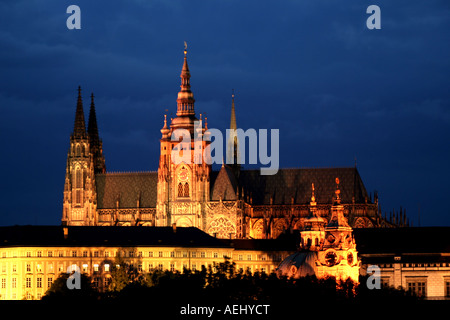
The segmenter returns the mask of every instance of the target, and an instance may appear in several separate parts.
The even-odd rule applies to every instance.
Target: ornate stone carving
[[[219,238],[227,238],[234,237],[236,233],[236,225],[234,224],[229,220],[224,217],[219,217],[221,218],[214,219],[210,224],[208,231],[209,234],[215,236]]]

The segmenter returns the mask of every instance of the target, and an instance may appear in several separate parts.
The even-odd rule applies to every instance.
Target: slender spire
[[[187,45],[185,41],[184,61],[180,77],[181,77],[181,86],[180,84],[181,89],[178,94],[177,103],[177,116],[184,116],[195,115],[194,106],[195,101],[191,90],[190,83],[190,73],[187,60]]]
[[[94,165],[94,169],[95,173],[106,173],[105,160],[102,150],[102,143],[99,137],[98,127],[97,123],[95,107],[94,99],[94,95],[92,92],[91,97],[91,102],[89,115],[88,126],[88,130],[87,130],[90,142],[90,149],[93,155]]]
[[[335,197],[335,204],[339,204],[338,205],[341,203],[340,195],[339,182],[340,184],[339,178],[336,178],[335,180],[336,184]]]
[[[316,204],[315,191],[315,187],[313,182],[312,184],[312,192],[310,204],[311,206],[315,206],[317,203]]]
[[[234,97],[235,99],[234,89],[232,89],[232,99],[231,112],[229,134],[227,140],[227,163],[231,163],[236,170],[239,171],[240,164],[239,143],[238,137],[236,132],[237,126],[235,110],[235,102]]]
[[[99,142],[99,138],[97,122],[96,115],[94,100],[94,95],[92,92],[91,97],[91,101],[89,117],[88,124],[88,134],[91,141],[91,144],[93,144],[97,145]]]
[[[170,137],[169,132],[170,134],[170,130],[167,125],[167,116],[168,115],[164,114],[164,125],[162,129],[160,130],[162,134],[162,139],[169,139]]]
[[[234,96],[235,98],[234,89],[232,89],[232,105],[231,112],[230,125],[230,129],[232,129],[236,130],[237,128],[236,120],[235,107]]]
[[[79,85],[78,90],[78,95],[76,111],[74,127],[73,135],[71,135],[75,138],[86,138],[86,133],[85,120],[83,106],[81,94],[81,88]]]

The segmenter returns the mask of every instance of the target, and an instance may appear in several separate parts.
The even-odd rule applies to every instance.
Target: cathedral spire
[[[185,41],[184,61],[180,77],[181,77],[181,86],[180,84],[181,89],[178,94],[177,103],[177,116],[186,116],[195,115],[194,106],[195,101],[191,90],[190,83],[190,73],[187,60],[187,45]]]
[[[236,120],[235,107],[234,97],[235,97],[234,93],[234,89],[232,89],[232,105],[231,112],[230,125],[230,129],[236,130],[237,128]]]
[[[238,173],[240,168],[239,142],[236,130],[237,128],[235,109],[235,102],[234,97],[235,99],[234,88],[232,91],[231,117],[230,118],[230,128],[227,139],[227,163],[233,165],[231,166],[235,169],[235,173]]]
[[[106,173],[105,161],[102,150],[102,142],[99,136],[95,107],[94,99],[94,95],[92,92],[91,97],[91,102],[89,115],[88,126],[88,130],[87,130],[90,142],[90,149],[93,155],[94,165],[94,169],[95,173]]]
[[[81,94],[81,88],[79,85],[78,90],[78,95],[76,112],[75,119],[73,135],[72,136],[76,138],[86,138],[86,133],[85,120],[83,106]]]
[[[91,97],[91,101],[89,117],[88,124],[88,134],[92,144],[98,144],[99,140],[98,128],[97,123],[95,107],[94,100],[94,95],[92,92]]]

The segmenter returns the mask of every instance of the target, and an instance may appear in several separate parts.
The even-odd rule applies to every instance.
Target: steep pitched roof
[[[157,172],[140,172],[136,173],[115,173],[97,174],[95,176],[98,199],[97,205],[98,209],[115,208],[116,206],[116,201],[119,200],[119,208],[135,208],[137,205],[137,201],[139,198],[140,207],[144,208],[152,208],[156,207],[157,195]]]
[[[260,170],[241,170],[239,177],[239,186],[244,189],[245,196],[251,194],[252,200],[254,205],[263,205],[270,204],[270,199],[273,198],[273,204],[290,204],[293,196],[295,204],[309,204],[311,196],[311,186],[313,182],[315,186],[315,195],[317,204],[328,204],[332,203],[336,184],[335,179],[339,178],[340,182],[341,198],[342,203],[351,203],[354,196],[356,203],[364,203],[365,199],[368,195],[363,183],[356,168],[353,167],[349,168],[334,168],[294,169],[281,169],[274,175],[260,175]]]
[[[221,199],[224,200],[236,200],[236,193],[237,183],[234,175],[231,168],[227,165],[223,165],[217,176],[214,181],[212,190],[211,194],[211,198],[213,201],[217,201]]]

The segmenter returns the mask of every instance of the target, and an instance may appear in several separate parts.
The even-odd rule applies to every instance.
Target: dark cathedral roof
[[[311,200],[312,183],[314,183],[315,189],[315,196],[317,204],[331,204],[336,190],[336,178],[339,178],[340,182],[339,186],[342,203],[352,203],[352,197],[355,197],[355,203],[364,203],[368,195],[357,169],[355,167],[345,168],[281,169],[274,175],[261,175],[259,169],[255,170],[241,170],[239,177],[239,185],[244,191],[244,197],[251,196],[253,205],[266,205],[270,204],[270,199],[273,198],[273,204],[291,204],[292,196],[295,204],[308,204]]]
[[[295,204],[309,204],[311,197],[311,183],[315,184],[315,197],[318,204],[332,204],[336,186],[335,178],[339,178],[340,182],[339,186],[342,203],[352,203],[352,198],[355,197],[355,203],[364,203],[368,195],[360,176],[356,168],[326,168],[304,169],[280,169],[276,175],[261,175],[259,169],[253,170],[241,170],[237,181],[231,168],[225,165],[218,171],[211,172],[211,197],[212,201],[225,200],[236,200],[236,191],[238,187],[240,195],[244,190],[244,200],[248,195],[252,197],[252,205],[269,205],[272,197],[274,204],[291,204],[292,196]],[[97,205],[98,209],[115,208],[118,199],[120,208],[136,208],[138,198],[140,208],[156,208],[157,194],[157,172],[137,172],[135,173],[116,173],[96,174],[96,184],[98,199]]]
[[[139,199],[139,207],[144,208],[152,208],[156,207],[157,195],[157,172],[137,172],[133,173],[116,173],[96,174],[95,178],[96,182],[97,196],[97,209],[116,208],[116,201],[119,200],[119,208],[136,208],[138,199]]]

